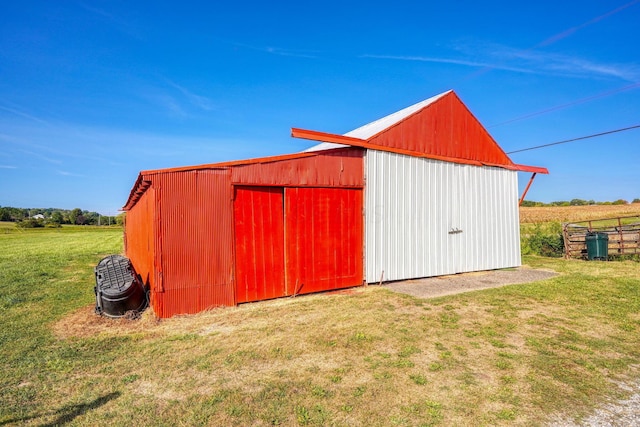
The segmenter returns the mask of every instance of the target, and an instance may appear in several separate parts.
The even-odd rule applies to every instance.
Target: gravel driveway
[[[590,415],[579,422],[567,419],[559,419],[548,424],[548,427],[635,427],[640,426],[640,382],[628,384],[619,384],[620,387],[626,391],[632,393],[630,397],[624,400],[608,402],[599,407]]]

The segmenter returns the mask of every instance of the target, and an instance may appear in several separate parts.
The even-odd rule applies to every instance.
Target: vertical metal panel
[[[509,158],[486,130],[461,101],[454,92],[450,92],[421,110],[367,140],[368,142],[383,146],[460,159],[464,159],[500,165],[514,165]]]
[[[136,271],[142,278],[143,282],[152,289],[155,289],[154,256],[156,251],[155,244],[155,193],[153,188],[149,188],[141,197],[133,208],[127,212],[125,223],[125,243],[126,255],[131,261]]]
[[[287,275],[287,285],[290,293],[297,294],[323,291],[361,285],[363,281],[363,236],[362,189],[312,188],[285,188],[285,212]]]
[[[517,173],[505,169],[456,164],[377,151],[369,150],[366,155],[367,178],[366,199],[366,261],[367,265],[366,276],[368,282],[378,281],[384,271],[384,280],[397,280],[518,266],[520,262],[519,227],[517,201]]]
[[[236,187],[234,201],[234,228],[236,257],[235,272],[236,303],[262,300],[286,296],[285,282],[284,241],[284,216],[283,205],[284,193],[283,188],[263,187]]]
[[[305,186],[360,187],[364,186],[363,177],[363,156],[364,150],[360,148],[351,148],[325,152],[320,152],[313,156],[297,159],[276,161],[272,162],[232,166],[232,183],[237,184],[283,186]]]
[[[159,212],[158,242],[159,260],[156,273],[163,287],[153,296],[158,302],[156,314],[160,317],[169,317],[176,314],[195,313],[211,307],[223,305],[234,305],[234,291],[232,281],[233,242],[232,235],[232,190],[229,170],[199,170],[178,172],[159,173],[153,178]]]
[[[148,181],[149,185],[147,190],[142,194],[137,202],[127,210],[125,232],[125,247],[127,257],[131,259],[133,265],[145,284],[149,287],[151,299],[150,303],[156,315],[162,317],[164,301],[162,282],[161,247],[161,241],[159,233],[159,224],[158,193],[153,186],[152,181]],[[145,178],[152,179],[150,176]]]

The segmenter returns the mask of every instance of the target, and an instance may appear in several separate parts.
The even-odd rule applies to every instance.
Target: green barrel
[[[606,233],[598,232],[590,232],[586,234],[586,238],[587,256],[588,260],[608,260],[608,236]]]

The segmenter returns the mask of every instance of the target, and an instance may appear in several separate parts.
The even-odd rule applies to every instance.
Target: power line
[[[491,128],[500,126],[533,117],[579,104],[588,102],[597,99],[640,87],[640,82],[636,82],[636,83],[623,87],[604,92],[598,94],[583,98],[564,104],[559,105],[523,115],[503,122],[488,126],[486,128]]]
[[[584,23],[574,27],[568,29],[545,40],[534,47],[542,47],[547,46],[565,38],[571,35],[577,31],[600,21],[625,9],[636,4],[639,0],[634,0],[608,12],[594,18]]]
[[[640,128],[640,125],[636,125],[628,127],[595,134],[590,135],[557,142],[536,146],[522,149],[509,152],[506,154],[511,154],[526,151],[547,147],[562,144],[596,137],[625,131],[633,129]]]

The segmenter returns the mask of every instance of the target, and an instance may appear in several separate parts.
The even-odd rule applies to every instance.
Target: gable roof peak
[[[360,127],[343,135],[366,140],[385,130],[406,118],[428,106],[434,103],[445,96],[451,93],[456,93],[452,90],[447,91],[424,100],[398,111],[379,119]]]

